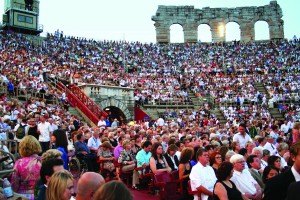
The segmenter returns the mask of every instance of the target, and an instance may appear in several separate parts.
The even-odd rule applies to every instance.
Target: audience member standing
[[[245,148],[246,147],[246,143],[248,142],[252,142],[252,140],[250,136],[246,133],[246,125],[244,124],[240,124],[238,130],[239,132],[234,135],[233,138],[233,142],[237,142],[239,143],[241,148]]]
[[[41,158],[37,155],[42,152],[41,147],[38,141],[32,136],[25,136],[21,141],[19,147],[19,153],[21,158],[17,160],[14,166],[15,171],[12,175],[11,181],[13,190],[18,193],[22,194],[31,200],[34,200],[34,189],[40,174],[41,162]]]
[[[48,121],[47,123],[44,117],[45,116],[40,116],[40,123],[38,125],[38,132],[40,133],[39,137],[39,141],[41,145],[42,149],[42,152],[46,152],[50,147],[50,136],[51,138],[50,129],[50,125]]]

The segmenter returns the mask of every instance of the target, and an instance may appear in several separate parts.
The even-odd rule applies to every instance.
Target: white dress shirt
[[[234,182],[238,190],[244,195],[245,193],[249,193],[253,195],[257,193],[255,185],[258,184],[256,180],[252,177],[251,173],[246,169],[245,169],[241,172],[234,170],[232,178],[230,180]]]
[[[90,149],[91,148],[98,149],[101,144],[101,142],[99,138],[96,138],[93,137],[89,138],[87,145]]]
[[[237,142],[239,143],[241,148],[245,148],[246,143],[248,142],[252,142],[252,140],[250,136],[249,136],[246,132],[244,137],[241,133],[240,133],[239,132],[237,133],[233,136],[233,142]]]
[[[204,166],[199,162],[194,166],[193,165],[190,175],[191,189],[194,191],[196,191],[198,187],[202,186],[206,188],[208,190],[212,192],[213,192],[214,186],[217,180],[215,173],[212,167],[208,165]],[[207,200],[209,196],[202,193],[201,194],[201,200]],[[197,195],[194,195],[194,200],[199,200]]]
[[[277,154],[277,150],[274,144],[270,143],[271,142],[266,142],[265,146],[264,144],[264,149],[266,149],[270,151],[270,155],[274,155]]]
[[[45,122],[43,123],[39,123],[37,128],[40,132],[39,139],[40,142],[49,142],[50,140],[50,126],[49,122]]]

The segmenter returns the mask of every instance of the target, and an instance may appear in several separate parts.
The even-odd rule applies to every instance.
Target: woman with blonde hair
[[[71,173],[66,170],[65,170],[54,173],[51,177],[50,180],[47,186],[46,197],[47,200],[70,200],[71,197],[74,193],[74,188],[73,177]]]
[[[15,171],[12,175],[11,181],[13,190],[16,192],[21,194],[30,200],[34,200],[34,191],[35,187],[40,175],[41,162],[41,158],[38,156],[42,151],[40,144],[34,136],[28,135],[23,138],[20,142],[19,147],[19,153],[21,158],[17,160],[14,167]]]
[[[109,132],[108,136],[109,142],[113,145],[111,146],[116,147],[118,144],[117,140],[113,137],[115,136],[114,132]]]
[[[117,162],[121,164],[121,171],[124,172],[133,171],[132,188],[138,190],[137,184],[139,183],[139,175],[137,171],[133,169],[136,167],[136,159],[134,154],[131,148],[131,144],[130,140],[124,140],[122,144],[124,150],[120,153],[120,155]]]
[[[44,153],[42,155],[42,163],[43,163],[50,159],[55,158],[61,158],[62,154],[62,152],[56,149],[50,149],[48,150]]]

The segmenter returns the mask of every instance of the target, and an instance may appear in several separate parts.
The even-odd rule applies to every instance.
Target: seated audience
[[[167,147],[167,151],[164,155],[165,160],[167,161],[168,165],[172,170],[173,171],[177,170],[178,169],[179,161],[179,160],[175,154],[177,150],[177,148],[175,144],[172,144]]]
[[[190,176],[191,187],[192,191],[197,191],[201,192],[201,199],[212,199],[213,197],[213,189],[217,179],[214,171],[210,165],[209,164],[209,155],[207,150],[200,147],[196,154],[197,159],[198,157],[198,163],[192,168],[189,178]],[[194,199],[198,199],[198,195],[194,195]]]
[[[261,188],[255,179],[253,178],[248,170],[244,170],[245,168],[245,161],[243,156],[239,154],[238,154],[231,156],[230,161],[234,166],[234,170],[232,178],[230,180],[235,183],[236,186],[243,196],[243,198],[254,199],[261,199],[262,197],[262,192]]]
[[[130,140],[124,140],[122,145],[124,150],[121,152],[119,157],[118,162],[119,163],[121,164],[121,169],[119,169],[123,172],[133,171],[132,186],[133,189],[139,190],[137,184],[139,184],[139,176],[137,171],[135,170],[134,170],[136,166],[136,159],[134,154],[131,149],[131,145]]]
[[[270,166],[266,166],[263,172],[262,179],[264,183],[265,185],[267,181],[275,176],[279,174],[279,169],[272,165],[268,165]]]
[[[161,143],[157,142],[152,145],[152,152],[151,150],[152,155],[150,159],[150,167],[151,171],[155,174],[160,172],[164,172],[165,171],[171,173],[172,169],[169,167],[167,162],[163,156],[163,148]]]
[[[189,178],[192,168],[190,161],[192,159],[194,152],[193,148],[189,147],[185,147],[181,152],[181,157],[179,163],[178,169],[179,177],[180,180],[183,180],[182,184],[183,192],[183,198],[188,199],[193,199],[193,197],[189,195],[187,190]]]
[[[226,161],[222,163],[218,169],[216,174],[218,179],[214,187],[214,200],[243,200],[243,198],[241,193],[237,188],[235,184],[230,180],[232,176],[233,165],[229,162],[226,162]]]

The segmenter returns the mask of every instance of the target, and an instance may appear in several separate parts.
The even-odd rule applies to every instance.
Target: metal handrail
[[[65,93],[69,103],[72,105],[70,106],[77,107],[82,112],[95,124],[97,124],[100,119],[98,118],[101,116],[107,117],[107,113],[100,108],[98,104],[97,104],[93,101],[83,92],[82,92],[80,88],[75,85],[71,85],[68,89],[64,84],[60,82],[55,79],[48,77],[48,78],[53,85],[53,86],[57,88],[60,92]]]

